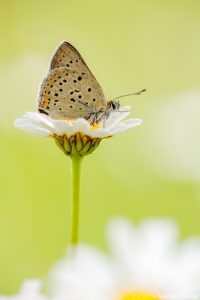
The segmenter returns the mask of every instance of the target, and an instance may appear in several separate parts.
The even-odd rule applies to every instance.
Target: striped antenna
[[[128,96],[136,95],[140,95],[142,93],[146,91],[146,89],[142,89],[144,90],[140,90],[140,91],[127,94],[122,95],[115,98],[110,101],[115,101],[120,98]]]

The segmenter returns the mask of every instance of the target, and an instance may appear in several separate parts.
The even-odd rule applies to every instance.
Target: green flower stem
[[[83,157],[82,157],[78,155],[73,155],[71,156],[72,166],[72,192],[71,211],[71,238],[70,242],[71,246],[75,246],[78,242],[79,234],[79,219],[80,199],[80,185],[81,169],[81,165]]]

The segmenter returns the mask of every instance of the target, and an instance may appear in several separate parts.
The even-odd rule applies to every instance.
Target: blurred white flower
[[[157,107],[151,114],[150,126],[148,128],[148,133],[149,139],[145,138],[146,143],[145,147],[148,147],[148,152],[145,153],[144,161],[145,165],[149,164],[152,169],[163,176],[167,176],[176,180],[187,180],[199,182],[200,176],[200,164],[196,163],[199,161],[200,145],[200,120],[199,116],[200,106],[200,91],[189,91],[187,92],[183,92],[167,99],[163,102],[156,103],[153,107]],[[151,122],[151,120],[156,120],[156,122]]]
[[[87,246],[79,246],[76,251],[72,256],[68,256],[58,262],[50,273],[48,285],[48,297],[40,293],[41,282],[38,280],[29,280],[24,283],[19,294],[12,296],[0,296],[0,300],[170,300],[174,299],[179,300],[200,300],[200,238],[191,238],[183,242],[177,243],[178,231],[176,224],[172,220],[154,219],[150,219],[142,222],[140,226],[133,226],[128,220],[120,218],[115,218],[110,224],[108,231],[109,242],[112,255],[111,257],[94,248]]]
[[[173,299],[180,300],[188,299],[186,300],[200,299],[200,239],[189,239],[181,243],[177,243],[178,232],[176,224],[172,221],[168,220],[147,220],[142,222],[140,226],[134,226],[128,221],[124,219],[116,219],[111,222],[108,230],[109,240],[112,256],[111,258],[95,249],[84,246],[79,246],[73,257],[66,257],[56,264],[50,273],[49,284],[49,295],[60,300],[135,300],[169,300]]]
[[[28,280],[23,283],[21,288],[19,294],[11,296],[0,296],[0,300],[45,300],[49,299],[44,295],[40,293],[41,283],[41,281],[36,279],[34,280]]]
[[[23,56],[19,57],[14,60],[11,58],[0,66],[0,75],[1,87],[5,87],[1,91],[1,100],[0,121],[1,127],[4,126],[7,130],[12,121],[21,111],[25,110],[29,110],[33,108],[35,103],[31,100],[35,97],[35,91],[38,86],[38,81],[41,73],[45,72],[45,63],[47,63],[47,59],[44,53],[24,52]],[[10,84],[12,81],[12,88],[10,88]],[[11,101],[11,99],[16,99],[16,101]],[[27,78],[31,78],[31,80],[27,80]],[[18,80],[15,79],[18,78]]]

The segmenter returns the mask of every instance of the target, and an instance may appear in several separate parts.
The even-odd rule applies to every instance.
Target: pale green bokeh
[[[1,239],[0,254],[0,294],[15,292],[24,278],[44,276],[54,261],[63,254],[67,246],[69,230],[68,212],[70,191],[70,162],[54,144],[52,140],[30,135],[13,128],[13,120],[27,111],[35,111],[35,100],[40,82],[47,70],[48,62],[53,50],[61,40],[67,40],[77,47],[102,86],[108,98],[147,87],[147,92],[141,96],[124,99],[120,101],[133,107],[131,116],[141,117],[144,121],[143,125],[120,136],[102,142],[98,150],[83,161],[80,241],[106,248],[105,223],[114,215],[127,216],[136,223],[146,217],[168,216],[176,219],[181,229],[182,237],[200,234],[200,221],[199,156],[200,142],[199,135],[200,123],[197,118],[198,102],[194,108],[196,114],[189,112],[189,120],[180,115],[182,123],[189,125],[176,131],[170,117],[176,103],[176,96],[195,91],[200,96],[200,1],[143,1],[106,1],[36,1],[1,1],[0,22],[1,43],[0,52],[0,118],[1,144],[0,235]],[[177,143],[181,135],[190,147],[179,152],[170,145],[170,137],[174,134]],[[163,147],[165,138],[169,140],[170,152]],[[189,172],[184,166],[185,154],[187,154],[187,166],[191,166]],[[161,112],[165,111],[166,104],[168,112],[163,119]]]

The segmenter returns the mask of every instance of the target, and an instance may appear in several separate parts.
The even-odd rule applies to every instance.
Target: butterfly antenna
[[[120,98],[128,96],[136,95],[140,95],[142,93],[146,91],[146,89],[142,89],[144,90],[141,90],[137,92],[126,94],[119,96],[111,100],[111,101],[115,101]]]

